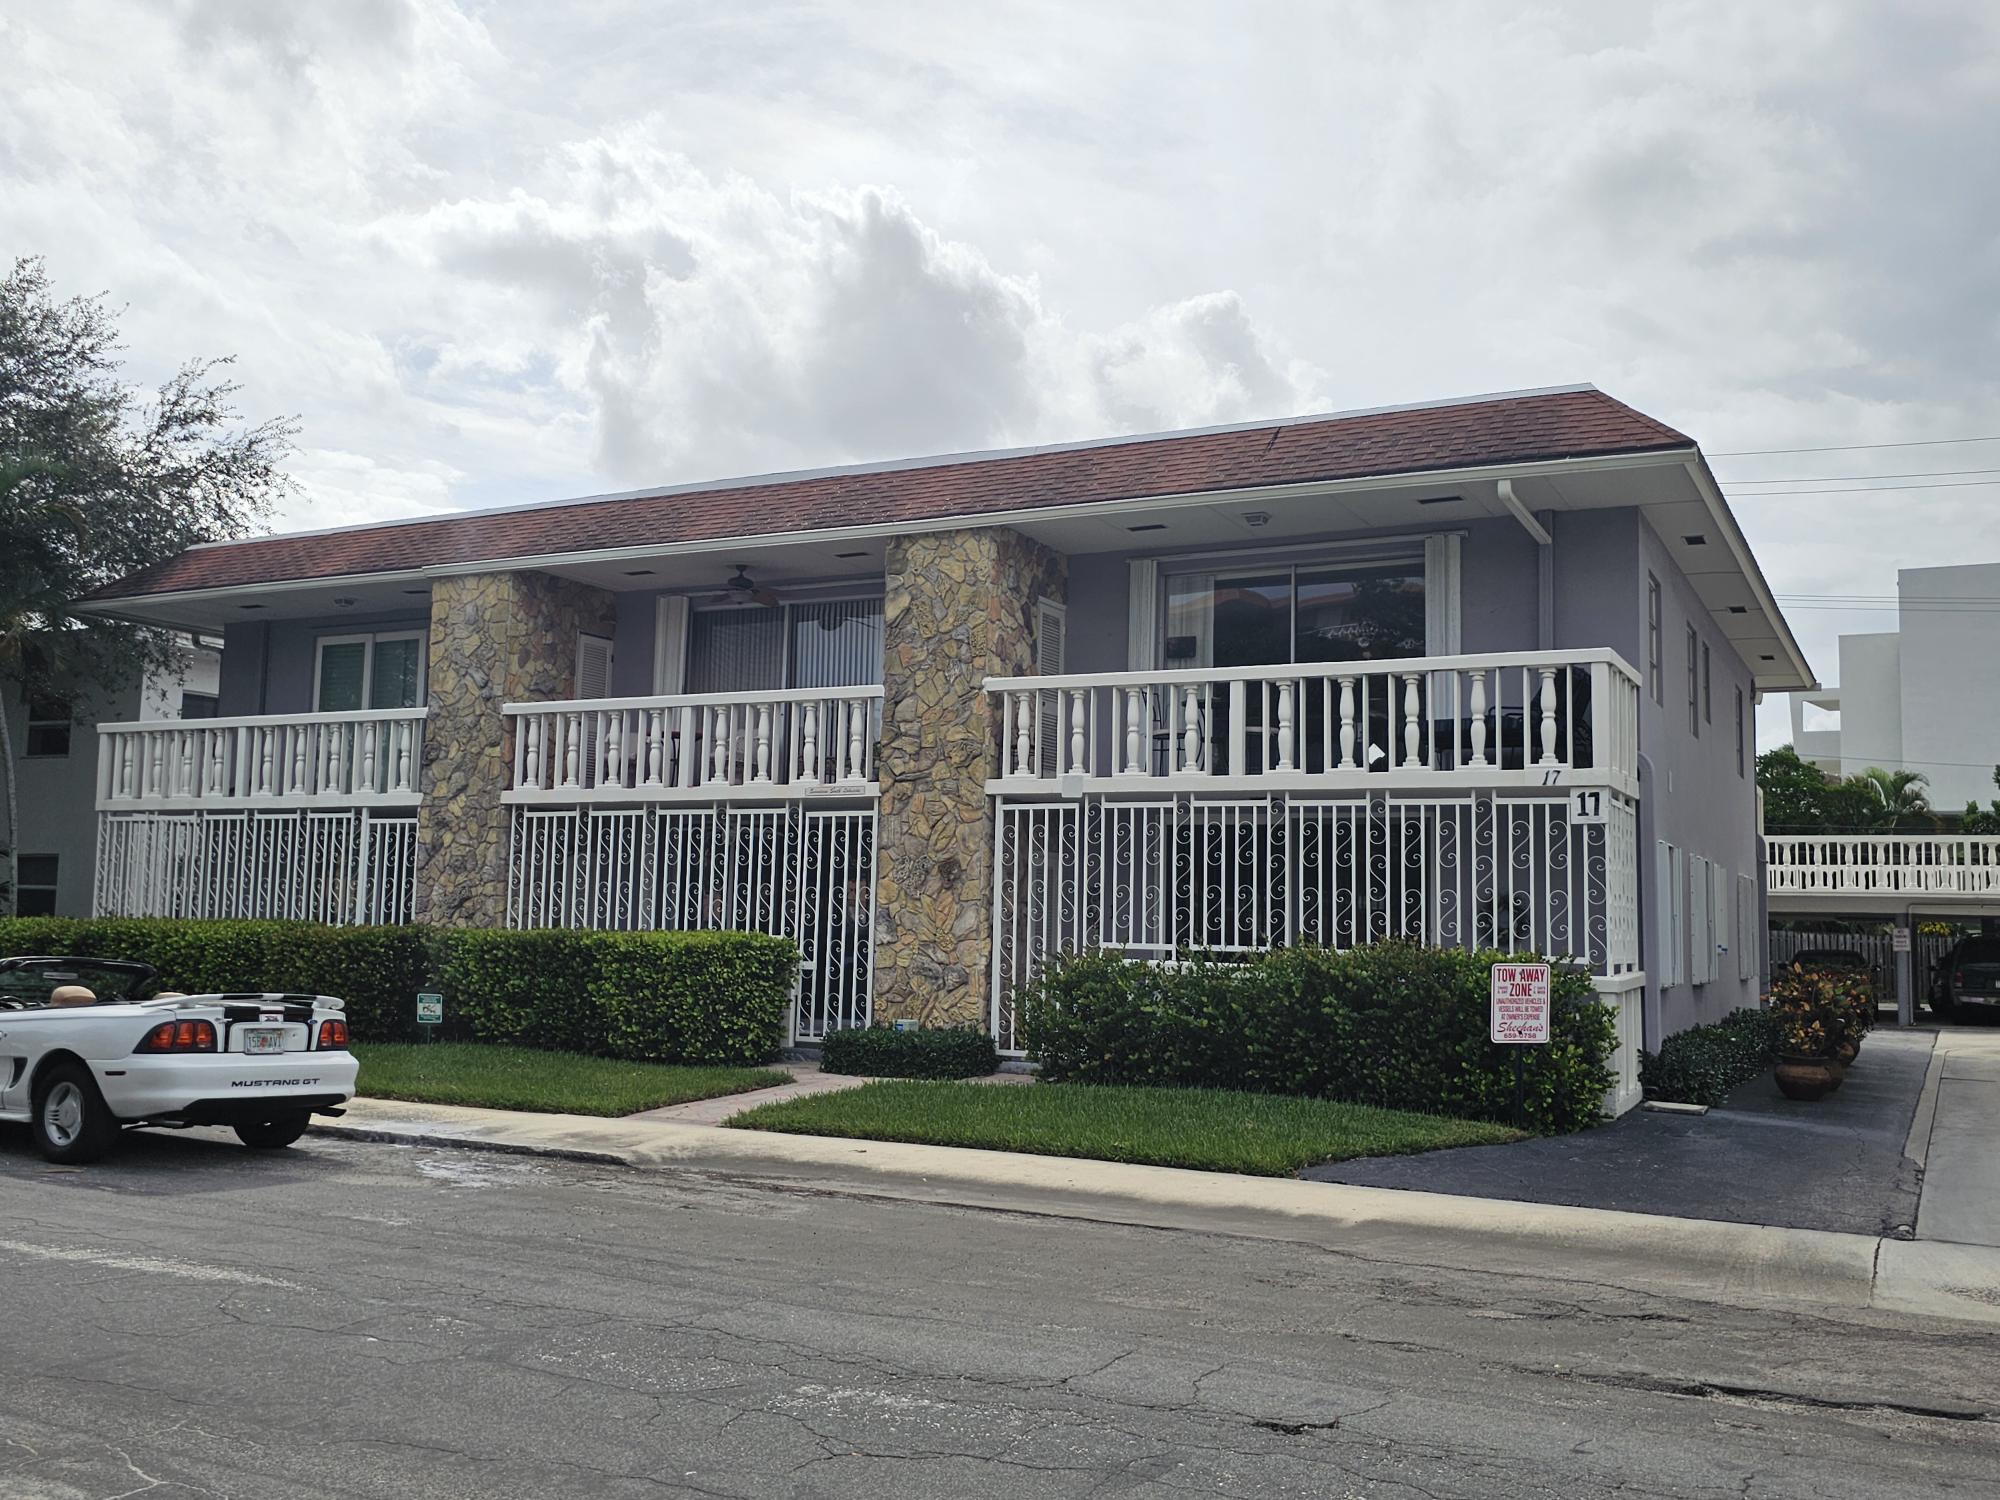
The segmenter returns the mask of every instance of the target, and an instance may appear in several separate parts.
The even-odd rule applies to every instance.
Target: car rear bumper
[[[199,1112],[212,1124],[269,1117],[273,1111],[337,1107],[353,1096],[359,1062],[347,1051],[289,1053],[263,1059],[231,1054],[132,1057],[92,1066],[109,1111],[122,1120],[188,1119],[190,1112]]]

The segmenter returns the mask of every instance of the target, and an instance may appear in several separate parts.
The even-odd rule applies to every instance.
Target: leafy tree
[[[1829,779],[1818,768],[1804,761],[1789,744],[1757,756],[1755,777],[1764,797],[1766,826],[1774,832],[1816,832],[1829,827],[1828,797]]]
[[[0,677],[25,693],[70,696],[116,692],[151,671],[176,672],[180,661],[171,633],[77,614],[71,606],[97,587],[161,563],[192,544],[246,534],[291,484],[279,467],[291,451],[297,424],[285,418],[244,427],[232,402],[239,388],[218,376],[230,360],[190,360],[147,399],[120,378],[116,318],[101,295],[58,300],[39,257],[17,260],[0,284]],[[17,814],[13,749],[5,715],[0,713],[0,775],[6,779],[7,841],[0,912],[14,909]]]
[[[1968,834],[2000,834],[2000,798],[1983,808],[1976,800],[1969,802],[1959,820],[1959,831]],[[1996,765],[1992,778],[1996,788],[2000,790],[2000,765]]]

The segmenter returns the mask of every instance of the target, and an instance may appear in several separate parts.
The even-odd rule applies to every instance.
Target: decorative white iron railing
[[[1767,837],[1767,889],[1774,894],[1814,894],[2000,898],[2000,836],[1912,834],[1879,835],[1801,835]]]
[[[1190,790],[1215,790],[1220,780],[1263,791],[1348,784],[1379,786],[1405,782],[1507,785],[1547,784],[1586,770],[1625,791],[1636,790],[1640,676],[1613,651],[1589,650],[991,679],[984,686],[1001,708],[1000,791],[1079,778],[1126,792],[1147,781]]]
[[[997,798],[994,884],[993,1029],[1003,1048],[1017,1048],[1011,997],[1049,955],[1061,951],[1109,951],[1164,960],[1183,952],[1250,953],[1302,942],[1344,948],[1396,938],[1441,947],[1527,950],[1575,962],[1607,978],[1639,970],[1637,802],[1612,790],[1586,811],[1572,793],[1449,789],[1418,795],[1370,789],[1316,795]]]
[[[124,811],[99,814],[93,910],[101,916],[307,920],[332,924],[402,923],[412,919],[417,818],[402,809],[269,808],[237,804],[183,811]]]
[[[748,929],[790,938],[800,946],[801,970],[792,1024],[794,1039],[819,1040],[830,1030],[868,1024],[871,1013],[876,875],[876,808],[823,807],[797,801],[750,806],[722,805],[719,800],[705,805],[592,805],[512,808],[507,918],[509,926],[644,930]]]
[[[641,801],[710,800],[723,791],[752,795],[807,795],[832,790],[872,794],[884,688],[880,685],[505,705],[514,730],[512,783],[503,800],[519,803],[563,803],[584,800]]]
[[[98,725],[97,808],[105,812],[237,807],[412,807],[417,805],[425,708],[298,715]]]

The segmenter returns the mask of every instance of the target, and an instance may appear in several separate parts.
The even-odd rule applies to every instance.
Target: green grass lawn
[[[1004,1086],[960,1083],[884,1081],[849,1090],[760,1106],[727,1121],[736,1128],[947,1145],[1274,1176],[1289,1174],[1313,1163],[1369,1155],[1408,1154],[1442,1147],[1505,1143],[1523,1138],[1520,1133],[1497,1125],[1317,1100],[1215,1090],[1053,1085]]]
[[[502,1109],[611,1116],[783,1084],[792,1080],[788,1073],[771,1069],[661,1065],[479,1043],[356,1043],[351,1049],[361,1061],[358,1092],[369,1097]]]

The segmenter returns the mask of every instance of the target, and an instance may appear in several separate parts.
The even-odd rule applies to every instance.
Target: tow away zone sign
[[[1548,964],[1495,964],[1491,970],[1490,1039],[1495,1044],[1547,1044],[1550,1039],[1550,1006],[1551,970]]]

